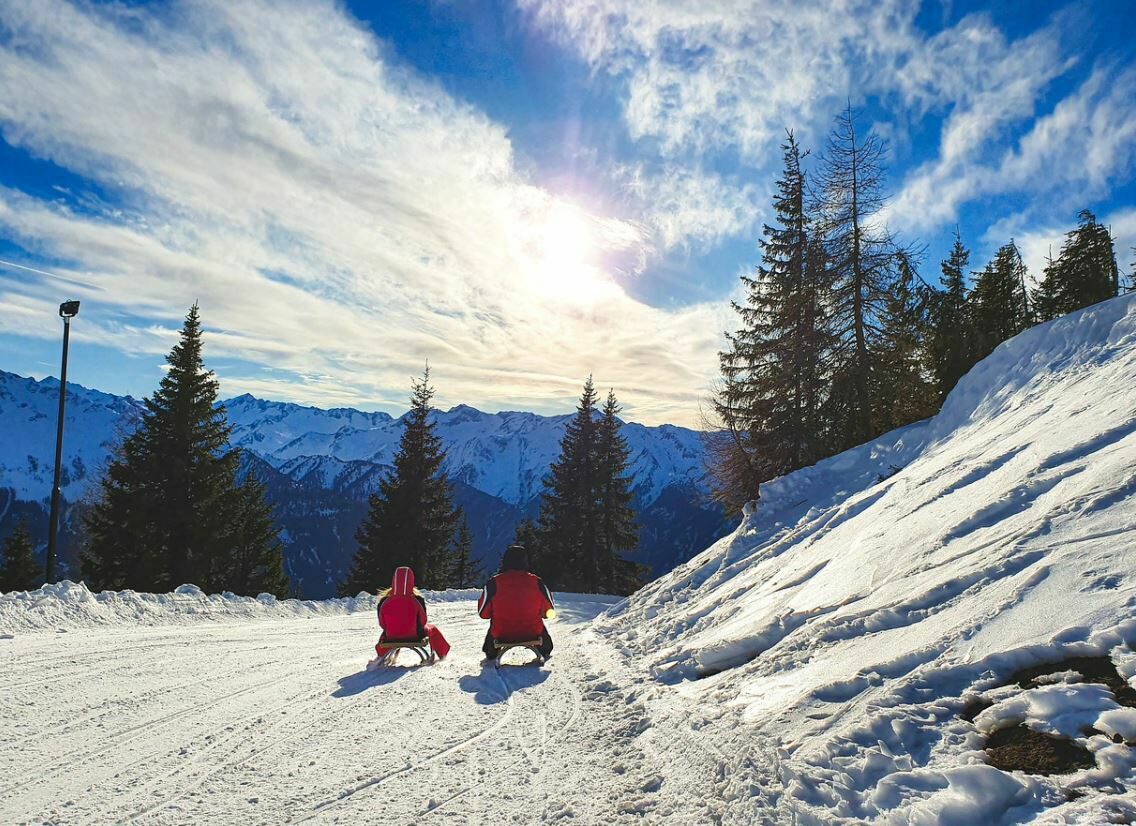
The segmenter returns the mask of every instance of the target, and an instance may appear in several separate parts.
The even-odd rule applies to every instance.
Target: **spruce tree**
[[[823,380],[821,361],[831,341],[826,329],[826,274],[820,245],[812,242],[805,200],[806,179],[801,167],[802,154],[790,130],[782,147],[784,167],[773,204],[777,224],[763,226],[762,261],[753,277],[741,277],[746,289],[745,304],[733,303],[743,326],[728,337],[730,348],[719,355],[723,382],[714,399],[715,414],[728,433],[715,436],[713,474],[715,498],[732,509],[757,495],[761,482],[813,463],[823,454],[823,430],[819,410]]]
[[[631,571],[622,564],[622,552],[632,550],[638,546],[639,534],[635,511],[632,507],[633,494],[632,489],[633,478],[628,474],[630,453],[627,442],[621,433],[622,424],[618,418],[621,409],[612,388],[607,397],[599,424],[597,438],[597,475],[600,515],[600,539],[597,564],[597,586],[604,593],[628,593],[636,589],[640,582],[626,580]]]
[[[0,568],[0,593],[32,590],[44,583],[44,573],[42,567],[35,562],[33,544],[25,523],[21,521],[15,527],[12,533],[5,539],[2,550],[3,558]]]
[[[397,567],[407,565],[415,571],[417,581],[430,588],[441,589],[450,587],[452,572],[451,548],[457,516],[453,506],[450,483],[442,467],[446,455],[431,418],[434,389],[429,383],[429,367],[421,379],[412,382],[411,409],[403,418],[403,431],[392,468],[380,482],[378,491],[369,498],[369,512],[356,535],[358,546],[349,575],[340,592],[346,595],[386,587]]]
[[[1022,332],[1032,324],[1025,283],[1027,271],[1016,244],[1012,241],[998,250],[994,258],[977,277],[970,301],[975,337],[975,361],[985,358],[1002,342]]]
[[[228,589],[236,593],[251,594],[269,593],[281,598],[286,597],[289,591],[289,582],[283,567],[283,551],[271,508],[266,499],[264,486],[251,472],[237,489],[232,505],[235,517],[230,538],[231,551],[224,577]]]
[[[228,444],[230,432],[223,407],[217,404],[218,384],[212,372],[204,369],[199,308],[195,303],[188,313],[178,341],[167,358],[168,369],[153,396],[145,400],[140,426],[121,443],[102,480],[96,500],[85,519],[87,542],[83,558],[84,574],[100,588],[127,588],[160,592],[191,582],[208,591],[248,590],[231,578],[237,535],[256,536],[258,531],[246,529],[248,496],[264,496],[259,487],[242,492],[235,477],[240,454]],[[259,532],[258,546],[244,550],[278,568],[281,549],[273,527]]]
[[[1046,266],[1041,282],[1034,296],[1034,306],[1039,321],[1047,321],[1081,308],[1117,296],[1121,286],[1112,237],[1108,229],[1097,221],[1092,211],[1084,210],[1079,215],[1080,225],[1066,235],[1060,254]]]
[[[894,281],[897,245],[877,219],[885,201],[882,194],[882,162],[886,146],[875,133],[859,139],[850,105],[839,117],[829,139],[820,170],[817,206],[825,241],[827,264],[832,279],[831,311],[836,342],[829,354],[827,367],[832,379],[827,415],[833,449],[838,451],[864,442],[879,434],[886,425],[875,418],[882,405],[874,390],[882,385],[872,377],[878,366],[881,330],[880,321]]]
[[[928,357],[940,403],[961,379],[975,364],[974,334],[965,275],[971,254],[962,243],[959,231],[956,226],[954,243],[948,258],[941,262],[942,290],[933,294],[930,309],[930,332],[928,340]]]
[[[554,589],[592,591],[599,585],[600,573],[598,569],[599,539],[598,506],[596,492],[597,426],[595,415],[597,397],[591,376],[586,381],[575,415],[567,424],[561,441],[559,457],[552,463],[541,499],[539,522],[541,556],[538,562],[539,571]]]
[[[929,327],[928,308],[933,299],[933,291],[921,281],[908,255],[900,254],[897,258],[897,276],[891,287],[880,318],[880,349],[873,380],[877,383],[872,392],[878,406],[873,417],[883,432],[932,416],[938,408],[938,396],[928,364],[927,340]]]
[[[463,511],[459,508],[459,525],[452,557],[452,571],[450,577],[450,587],[457,588],[470,588],[479,587],[482,583],[484,572],[481,566],[472,555],[472,537],[469,527],[468,519]]]

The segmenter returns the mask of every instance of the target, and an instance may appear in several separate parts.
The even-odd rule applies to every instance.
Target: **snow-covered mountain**
[[[391,463],[402,431],[402,421],[385,414],[343,408],[327,410],[242,396],[224,401],[233,430],[232,442],[250,453],[249,462],[267,482],[289,542],[288,568],[307,596],[329,596],[354,550],[353,536],[367,498]],[[534,511],[548,467],[555,458],[568,416],[550,417],[521,412],[485,413],[463,404],[434,416],[447,453],[446,470],[455,483],[456,498],[468,513],[475,538],[475,553],[493,560],[519,520]],[[706,481],[699,433],[674,426],[647,427],[629,422],[623,427],[630,446],[637,504],[643,513],[644,541],[637,558],[661,572],[686,558],[725,529],[720,512],[703,501]],[[0,371],[0,531],[4,533],[6,512],[32,517],[49,499],[53,463],[58,386],[56,379],[39,381]],[[90,488],[119,436],[136,424],[140,402],[68,384],[64,495],[69,502],[79,502]]]
[[[982,823],[1132,822],[1136,813],[1136,536],[1136,296],[1131,294],[1039,326],[1005,343],[964,378],[935,417],[768,484],[734,533],[634,595],[600,625],[604,633],[655,679],[678,690],[659,694],[658,708],[689,708],[692,728],[713,732],[715,749],[767,762],[793,822]],[[742,794],[735,810],[762,821],[765,802]],[[1054,768],[1031,768],[1021,763],[1052,757]]]
[[[245,394],[225,402],[230,422],[234,425],[233,444],[253,451],[288,474],[315,475],[325,487],[334,487],[344,477],[359,474],[359,463],[389,466],[402,432],[402,421],[383,413],[364,413],[351,409],[322,409],[278,402],[266,402]],[[550,417],[523,412],[484,413],[463,404],[433,416],[447,453],[445,468],[452,478],[513,505],[524,505],[539,496],[548,467],[558,454],[560,440],[569,415]],[[704,490],[703,450],[698,432],[669,425],[650,427],[628,422],[622,430],[629,443],[637,494],[643,501],[654,502],[665,489],[676,485]]]

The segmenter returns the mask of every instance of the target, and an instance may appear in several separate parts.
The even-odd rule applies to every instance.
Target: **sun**
[[[543,217],[536,231],[533,281],[541,292],[556,299],[585,302],[597,300],[605,290],[606,280],[600,270],[600,240],[595,221],[578,207],[567,202],[553,202]]]

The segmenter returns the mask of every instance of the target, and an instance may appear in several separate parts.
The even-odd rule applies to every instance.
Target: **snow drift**
[[[768,484],[734,533],[643,590],[600,622],[602,631],[654,675],[700,706],[729,703],[781,750],[780,771],[790,805],[803,822],[850,818],[894,822],[993,823],[1052,816],[1092,822],[1136,815],[1135,750],[1087,727],[1128,737],[1131,715],[1095,686],[1032,689],[997,688],[1016,668],[1075,655],[1110,654],[1125,679],[1136,673],[1130,646],[1136,640],[1136,298],[1128,295],[1034,328],[1003,344],[963,379],[936,416]],[[1005,772],[986,764],[984,734],[1022,721],[1031,728],[1065,732],[1095,755],[1096,768],[1052,778]],[[959,717],[963,706],[981,697],[994,705],[973,724]]]
[[[228,593],[208,595],[195,585],[184,585],[167,594],[140,593],[132,590],[92,592],[82,583],[65,581],[26,592],[0,593],[0,634],[52,630],[64,630],[110,625],[136,626],[175,625],[206,621],[220,623],[259,619],[303,618],[376,611],[377,595],[364,593],[351,597],[318,601],[290,599],[280,600],[267,593],[255,598]],[[476,599],[479,592],[473,589],[424,592],[431,603]]]

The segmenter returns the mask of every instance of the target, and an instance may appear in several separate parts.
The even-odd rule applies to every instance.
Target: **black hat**
[[[501,567],[501,571],[514,570],[528,570],[529,564],[528,553],[525,547],[519,544],[511,544],[506,550],[502,558]]]

